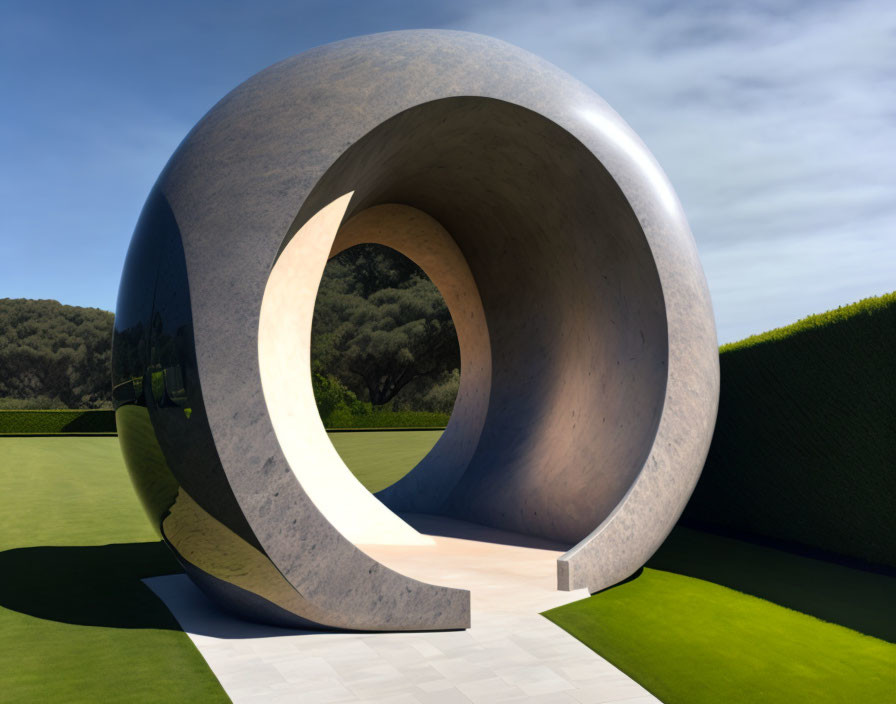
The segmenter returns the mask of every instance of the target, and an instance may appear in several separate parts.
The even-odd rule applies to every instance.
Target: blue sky
[[[54,298],[65,303],[113,309],[125,251],[142,203],[168,157],[195,122],[231,88],[272,63],[316,45],[359,34],[419,27],[460,29],[494,35],[543,56],[594,88],[633,126],[658,158],[684,203],[709,281],[721,342],[730,341],[862,298],[896,289],[896,3],[880,1],[834,2],[500,2],[69,2],[3,1],[0,11],[0,297]]]

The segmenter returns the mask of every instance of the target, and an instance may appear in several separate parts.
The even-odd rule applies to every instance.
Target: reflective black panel
[[[180,492],[185,492],[214,519],[258,549],[257,542],[238,507],[228,485],[208,428],[196,366],[188,282],[181,234],[169,204],[156,189],[150,195],[138,221],[126,258],[117,304],[113,342],[113,392],[120,443],[133,484],[155,529],[159,530]]]
[[[126,257],[117,301],[113,339],[112,370],[113,395],[119,439],[131,479],[154,528],[160,532],[161,520],[176,499],[178,484],[168,466],[155,434],[149,414],[147,390],[152,390],[152,372],[150,368],[150,323],[153,317],[153,307],[161,250],[170,238],[165,236],[176,225],[169,208],[158,206],[165,201],[152,192],[141,214]]]

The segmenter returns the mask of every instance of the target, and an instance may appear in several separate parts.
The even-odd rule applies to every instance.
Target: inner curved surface
[[[418,505],[434,505],[456,485],[474,453],[485,421],[491,386],[491,350],[485,315],[476,284],[465,258],[452,237],[437,221],[418,209],[404,205],[384,204],[366,209],[349,219],[340,229],[333,243],[330,256],[362,243],[373,243],[391,247],[410,259],[421,268],[442,295],[455,327],[460,353],[461,369],[459,389],[448,425],[433,449],[411,470],[412,478],[406,475],[405,492],[413,495]],[[377,496],[386,496],[386,488]]]
[[[301,227],[275,262],[265,288],[260,314],[258,338],[259,368],[264,396],[277,439],[293,473],[306,493],[334,528],[354,544],[433,545],[432,539],[419,533],[379,502],[352,475],[330,442],[317,411],[310,376],[311,323],[318,288],[331,247],[351,196],[351,192],[341,195],[325,206]]]
[[[639,223],[620,189],[594,155],[561,127],[532,111],[495,99],[467,97],[432,101],[398,114],[353,144],[329,169],[305,202],[292,231],[344,192],[355,191],[346,212],[347,219],[379,204],[405,204],[433,218],[449,233],[468,266],[481,301],[490,351],[477,352],[491,364],[487,411],[468,461],[458,462],[449,443],[440,443],[410,474],[378,495],[394,511],[438,514],[570,544],[582,539],[608,516],[637,477],[651,449],[664,403],[667,373],[668,339],[663,295],[653,258]],[[454,415],[463,414],[471,401],[459,398]],[[449,482],[436,468],[454,466]]]

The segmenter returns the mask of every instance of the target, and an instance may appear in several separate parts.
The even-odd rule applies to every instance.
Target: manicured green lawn
[[[119,451],[117,438],[0,438],[0,689],[2,702],[202,702],[229,701],[215,677],[161,601],[139,580],[144,577],[179,572],[180,568],[153,532],[132,489]]]
[[[125,470],[117,438],[35,437],[0,439],[0,702],[65,701],[201,702],[229,701],[215,677],[161,601],[139,580],[146,577],[182,571],[154,533],[138,501]],[[375,491],[399,479],[433,447],[442,431],[343,433],[330,435],[336,447],[366,486]]]
[[[164,546],[157,542],[130,485],[115,438],[0,438],[0,701],[227,701],[217,681],[162,603],[139,580],[144,577],[181,571]],[[896,678],[896,647],[882,639],[896,640],[896,580],[705,533],[678,528],[639,577],[597,595],[545,614],[670,704],[713,702],[891,702]],[[375,492],[402,477],[437,441],[440,431],[332,433],[333,444],[364,485]]]
[[[668,704],[697,704],[723,702],[789,703],[892,702],[896,688],[896,579],[733,539],[677,527],[638,577],[584,600],[546,612],[546,616],[620,668]]]
[[[369,491],[376,492],[396,482],[416,465],[433,448],[443,431],[403,431],[399,432],[378,432],[332,433],[328,436],[343,460],[359,480]]]
[[[584,600],[546,612],[546,616],[607,659],[668,704],[717,704],[721,702],[768,704],[886,703],[893,701],[896,682],[896,646],[712,583],[647,567],[639,577]]]
[[[661,548],[648,563],[649,567],[712,582],[774,603],[896,644],[896,578],[807,557],[743,541],[680,527],[674,529]]]

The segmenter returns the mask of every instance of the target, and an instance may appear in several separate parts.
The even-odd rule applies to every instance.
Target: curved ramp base
[[[427,632],[392,634],[384,639],[375,634],[291,632],[239,622],[210,607],[182,576],[153,578],[146,583],[167,604],[234,702],[297,698],[309,704],[336,700],[349,702],[440,701],[450,702],[483,701],[631,702],[650,704],[659,702],[642,687],[538,612],[582,598],[587,592],[561,593],[554,589],[553,564],[560,550],[532,546],[532,538],[451,520],[412,516],[405,518],[423,532],[434,528],[435,547],[415,547],[408,553],[388,546],[382,559],[401,559],[405,571],[430,581],[468,585],[472,593],[473,626],[466,632]],[[418,554],[429,551],[439,554],[437,559]]]

